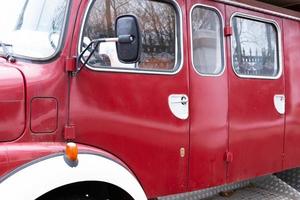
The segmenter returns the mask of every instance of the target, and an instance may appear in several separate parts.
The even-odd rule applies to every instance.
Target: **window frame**
[[[117,72],[124,73],[143,74],[147,74],[170,75],[174,75],[179,73],[183,67],[184,58],[183,49],[183,25],[182,12],[181,8],[176,0],[145,0],[148,1],[159,2],[163,3],[167,3],[173,6],[176,15],[175,46],[175,61],[174,65],[173,70],[162,70],[140,69],[136,69],[118,68],[114,68],[94,67],[88,64],[84,65],[89,69],[93,71],[104,72]],[[81,48],[83,39],[83,33],[87,22],[87,18],[96,0],[90,0],[90,1],[85,11],[85,13],[81,25],[78,43],[77,52],[78,56],[81,52]],[[80,61],[82,63],[84,63],[83,57]]]
[[[282,76],[283,72],[282,50],[282,33],[281,29],[279,25],[275,20],[257,16],[243,13],[239,12],[234,12],[236,13],[233,13],[230,19],[230,26],[233,27],[233,18],[235,17],[239,17],[244,18],[248,20],[256,21],[264,23],[273,25],[274,26],[277,33],[277,48],[278,46],[277,52],[278,68],[279,66],[278,72],[276,76],[267,76],[249,75],[245,75],[237,73],[234,66],[233,57],[233,50],[232,52],[233,44],[233,40],[234,34],[231,35],[230,40],[230,48],[231,56],[230,54],[232,68],[236,76],[240,78],[249,79],[257,79],[272,80],[276,80],[280,78]]]
[[[225,40],[224,27],[225,21],[223,16],[220,10],[215,7],[209,5],[201,4],[197,3],[199,4],[194,4],[190,10],[190,32],[191,56],[191,60],[193,68],[196,73],[201,76],[210,77],[218,77],[223,75],[226,69],[226,64],[225,45]],[[200,73],[197,69],[194,64],[194,57],[193,42],[192,15],[194,9],[198,7],[203,8],[204,8],[208,10],[214,11],[218,16],[221,23],[220,25],[221,29],[221,38],[222,40],[221,45],[221,49],[222,53],[221,54],[223,63],[222,70],[217,74],[208,74]]]

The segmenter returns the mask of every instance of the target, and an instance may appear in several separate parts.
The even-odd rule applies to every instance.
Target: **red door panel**
[[[282,166],[283,141],[284,135],[284,115],[279,114],[276,110],[274,104],[274,96],[284,94],[284,77],[283,73],[278,79],[273,80],[261,78],[241,78],[236,75],[232,66],[228,68],[229,74],[229,150],[233,155],[233,160],[228,167],[228,182],[230,182],[270,173],[281,170]],[[244,10],[229,6],[226,9],[226,18],[228,25],[233,14],[237,12],[268,19],[273,20],[278,24],[280,29],[282,29],[282,23],[281,19],[274,17]],[[244,53],[247,57],[247,48]],[[257,53],[258,58],[261,54]]]
[[[188,152],[188,125],[187,120],[180,120],[173,116],[168,107],[168,96],[173,93],[185,93],[187,88],[186,83],[186,74],[185,69],[178,75],[169,76],[128,74],[120,73],[110,73],[96,72],[88,70],[83,70],[77,78],[73,80],[72,84],[71,109],[72,121],[76,126],[77,142],[88,144],[105,150],[115,155],[122,160],[130,167],[142,184],[148,195],[160,195],[180,192],[185,189],[185,182],[187,162],[187,157],[183,158],[180,157],[180,148],[185,148]]]
[[[300,38],[300,25],[298,21],[294,21],[285,19],[283,22],[284,30],[284,50],[286,82],[286,109],[285,148],[285,158],[284,169],[298,167],[300,164],[300,158],[299,160],[300,152],[300,147],[299,143],[300,139],[300,133],[299,129],[300,125],[300,81],[299,77],[300,71],[299,64],[300,46],[299,42]]]
[[[217,76],[201,75],[193,68],[192,57],[190,55],[190,129],[190,157],[189,180],[189,189],[192,190],[209,187],[217,185],[224,184],[226,180],[226,164],[224,160],[224,156],[227,149],[228,141],[228,123],[227,119],[228,105],[228,82],[227,71],[223,72],[220,72]],[[219,10],[221,22],[225,14],[225,7],[223,4],[215,3],[211,1],[204,1],[194,0],[189,2],[188,9],[190,13],[195,6],[201,6],[206,9],[211,9],[215,12],[217,12],[215,9]],[[193,42],[198,43],[200,49],[205,46],[205,42],[210,35],[204,36],[207,31],[201,31],[202,27],[193,33],[202,32],[203,34],[198,34],[201,36],[196,36]],[[205,57],[201,58],[201,53],[195,53],[194,57],[199,56],[200,58],[194,58],[202,62]],[[200,18],[196,19],[200,24],[203,19],[200,14]],[[190,32],[189,36],[191,41],[193,40]],[[190,46],[190,52],[192,52],[193,47]],[[221,25],[221,33],[223,30],[223,25]],[[189,30],[193,30],[190,26]]]
[[[174,116],[169,108],[168,101],[170,95],[175,94],[188,95],[188,77],[186,53],[178,55],[178,66],[183,60],[183,66],[179,72],[171,74],[161,73],[156,74],[136,73],[136,71],[125,69],[116,73],[116,69],[124,67],[120,61],[114,60],[110,61],[111,67],[100,71],[85,68],[75,77],[71,81],[71,99],[70,108],[71,121],[76,125],[76,142],[91,145],[109,152],[115,155],[125,163],[133,171],[146,193],[148,198],[178,193],[186,191],[187,181],[189,142],[189,119],[183,120]],[[155,66],[151,66],[155,61],[151,60],[145,65],[139,67],[156,68],[169,63],[156,62]],[[185,13],[185,4],[184,0],[178,0],[179,12]],[[106,59],[110,56],[111,51],[108,44],[103,44],[102,47],[106,45],[108,49],[103,49],[102,54],[107,54]],[[177,37],[179,42],[185,44],[186,40],[185,30],[182,37]],[[80,30],[75,30],[74,41],[79,41]],[[168,58],[168,52],[164,52],[159,55],[166,61]],[[95,5],[101,8],[105,1],[98,0]],[[156,37],[156,32],[145,38],[149,41]],[[162,49],[151,46],[145,46],[151,51]],[[178,18],[177,29],[181,32],[180,26],[182,18]],[[135,8],[138,4],[131,1],[131,8]],[[141,4],[148,9],[152,9],[149,4]],[[73,54],[77,54],[76,44],[73,48]],[[83,12],[78,23],[83,20]],[[150,19],[150,24],[158,18]],[[141,24],[140,28],[148,27]],[[186,29],[184,22],[182,29]],[[180,46],[176,45],[180,53]],[[170,25],[165,28],[172,28]]]

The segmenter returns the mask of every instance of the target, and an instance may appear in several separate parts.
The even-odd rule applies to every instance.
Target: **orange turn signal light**
[[[65,153],[67,158],[71,161],[77,161],[78,157],[78,148],[76,143],[70,142],[66,144],[66,148]]]

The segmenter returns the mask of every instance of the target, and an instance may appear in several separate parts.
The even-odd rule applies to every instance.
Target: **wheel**
[[[100,182],[78,182],[80,183],[76,183],[64,186],[51,191],[45,194],[37,199],[35,200],[133,200],[128,193],[127,193],[121,189],[115,186]]]

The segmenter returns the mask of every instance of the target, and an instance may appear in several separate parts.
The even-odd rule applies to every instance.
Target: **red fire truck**
[[[250,188],[255,193],[263,179],[265,186],[272,183],[267,180],[279,181],[293,197],[288,199],[300,199],[297,186],[288,181],[292,178],[297,179],[300,165],[300,75],[299,59],[300,51],[300,10],[298,1],[268,1],[281,7],[257,1],[203,0],[13,0],[2,1],[0,11],[0,190],[0,200],[43,200],[48,199],[81,200],[88,199],[133,200],[190,198],[183,195],[198,191],[206,198],[219,193],[233,195],[238,188]]]

